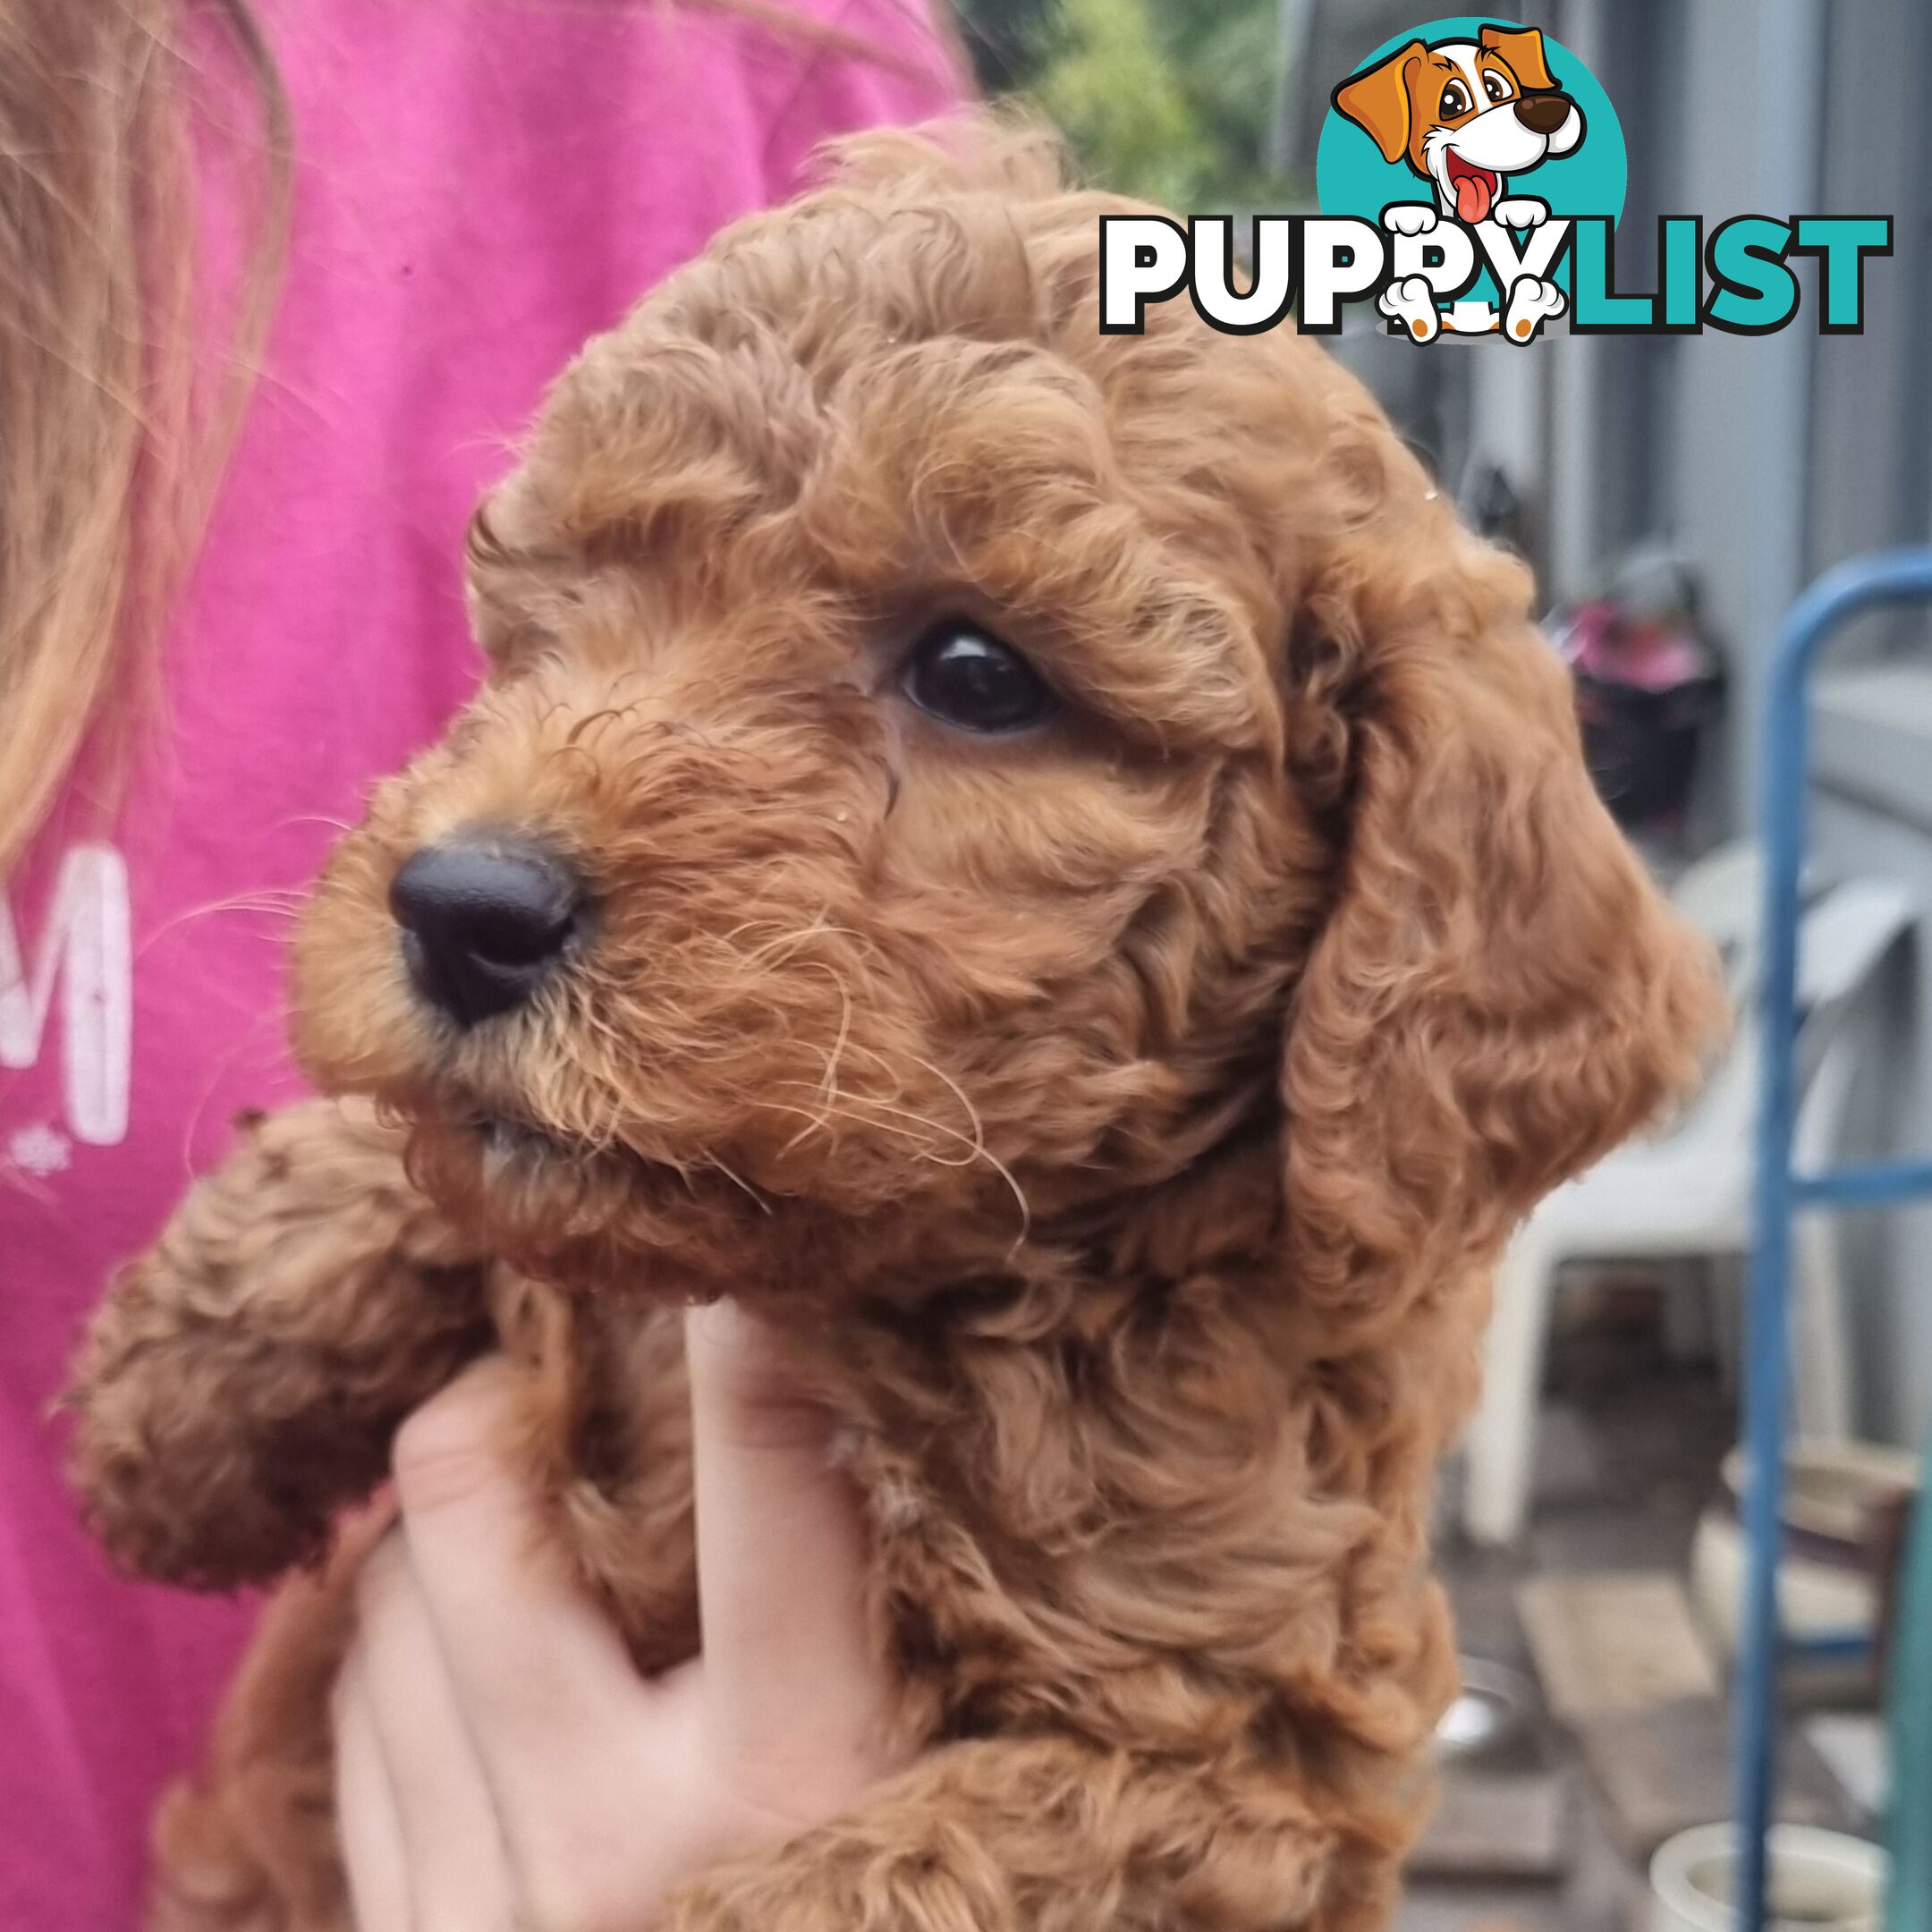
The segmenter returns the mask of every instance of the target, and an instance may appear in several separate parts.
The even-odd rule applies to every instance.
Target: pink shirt
[[[297,159],[292,252],[265,371],[167,661],[167,713],[114,825],[102,834],[67,809],[0,899],[0,1927],[40,1932],[131,1932],[145,1860],[146,1818],[160,1783],[192,1762],[250,1614],[247,1604],[209,1602],[117,1581],[78,1528],[47,1408],[112,1263],[149,1241],[191,1176],[220,1158],[236,1111],[292,1095],[280,1021],[284,901],[312,877],[338,822],[355,819],[366,784],[436,734],[479,673],[461,609],[458,561],[465,517],[551,377],[576,348],[730,217],[784,195],[809,148],[831,131],[940,112],[959,86],[919,0],[792,0],[794,9],[862,38],[891,61],[865,62],[724,12],[640,0],[257,0],[292,98]]]

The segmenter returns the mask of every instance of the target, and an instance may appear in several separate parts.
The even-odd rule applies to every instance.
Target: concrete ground
[[[1529,1577],[1640,1570],[1682,1578],[1697,1520],[1716,1489],[1718,1463],[1733,1434],[1733,1403],[1713,1367],[1674,1364],[1665,1352],[1654,1298],[1614,1295],[1553,1343],[1550,1382],[1538,1431],[1537,1489],[1531,1525],[1518,1552],[1478,1552],[1446,1531],[1438,1555],[1458,1610],[1462,1653],[1537,1675],[1517,1608],[1518,1587]],[[1628,1843],[1628,1823],[1605,1798],[1597,1771],[1641,1784],[1651,1773],[1644,1754],[1675,1775],[1686,1756],[1704,1758],[1704,1788],[1724,1788],[1724,1716],[1714,1698],[1687,1707],[1695,1750],[1681,1747],[1682,1732],[1643,1732],[1605,1750],[1600,1736],[1591,1738],[1594,1772],[1575,1733],[1540,1709],[1532,1738],[1503,1767],[1447,1775],[1436,1857],[1426,1846],[1419,1863],[1438,1869],[1412,1871],[1399,1932],[1641,1932],[1647,1924],[1646,1847]],[[1811,1792],[1821,1822],[1860,1823],[1817,1759],[1796,1782]],[[1494,1866],[1541,1863],[1543,1874],[1498,1879]],[[1485,1876],[1444,1876],[1445,1859],[1453,1868]]]

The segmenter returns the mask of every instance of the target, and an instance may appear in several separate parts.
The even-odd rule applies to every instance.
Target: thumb
[[[779,1338],[764,1322],[731,1302],[691,1309],[685,1324],[693,1423],[694,1483],[707,1724],[727,1761],[782,1777],[788,1765],[809,1766],[820,1785],[850,1767],[854,1791],[877,1774],[891,1698],[892,1682],[872,1630],[867,1598],[869,1541],[857,1488],[834,1462],[835,1419],[797,1381]]]

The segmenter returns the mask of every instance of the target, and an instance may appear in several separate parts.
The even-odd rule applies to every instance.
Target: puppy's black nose
[[[563,861],[534,843],[507,837],[465,835],[418,851],[398,869],[390,890],[391,909],[402,929],[404,957],[419,992],[461,1026],[467,1027],[521,1004],[556,964],[579,924],[584,897],[577,877]]]
[[[1515,115],[1521,123],[1535,132],[1547,136],[1555,133],[1567,119],[1572,105],[1570,97],[1560,92],[1549,91],[1521,96],[1515,103]]]

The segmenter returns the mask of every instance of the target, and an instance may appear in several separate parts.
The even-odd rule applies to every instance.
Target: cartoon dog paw
[[[1426,276],[1412,275],[1387,285],[1377,298],[1377,309],[1388,318],[1403,326],[1415,342],[1427,343],[1439,333],[1440,318],[1434,300],[1434,292]]]
[[[1497,200],[1491,212],[1491,218],[1505,228],[1513,230],[1534,229],[1549,219],[1549,209],[1546,204],[1533,197],[1519,196]]]
[[[1384,210],[1383,225],[1394,233],[1413,236],[1428,233],[1438,225],[1439,216],[1436,208],[1428,204],[1397,204]]]
[[[1518,279],[1511,287],[1503,318],[1504,332],[1510,340],[1527,344],[1538,332],[1544,321],[1564,313],[1568,301],[1563,291],[1551,282],[1528,275]]]

